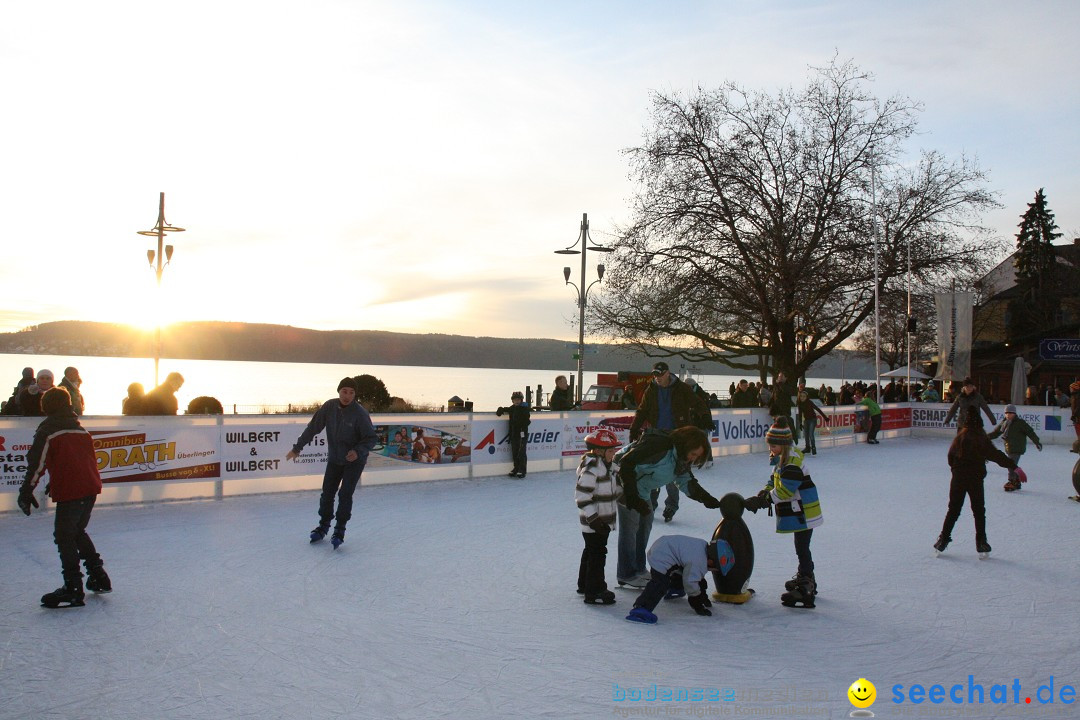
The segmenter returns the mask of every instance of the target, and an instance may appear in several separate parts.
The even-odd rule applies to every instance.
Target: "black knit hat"
[[[344,377],[339,383],[337,387],[338,393],[343,388],[350,388],[354,390],[354,392],[358,390],[356,382],[354,378],[350,377]]]

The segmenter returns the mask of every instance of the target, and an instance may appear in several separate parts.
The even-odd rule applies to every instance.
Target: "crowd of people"
[[[36,374],[31,366],[25,368],[9,399],[0,404],[0,414],[7,416],[41,417],[46,415],[41,405],[45,392],[54,387],[63,387],[68,393],[72,412],[78,417],[86,412],[85,400],[80,390],[83,380],[77,368],[70,366],[65,368],[63,377],[56,383],[54,373],[48,369],[39,369]],[[178,372],[171,372],[160,385],[147,392],[142,384],[137,382],[130,384],[122,401],[122,414],[128,416],[153,416],[176,415],[179,410],[176,394],[184,384],[184,377]],[[187,407],[186,414],[220,414],[224,412],[220,401],[208,396],[201,396],[191,400]]]

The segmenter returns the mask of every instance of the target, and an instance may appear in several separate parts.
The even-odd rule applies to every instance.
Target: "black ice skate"
[[[936,555],[940,555],[947,547],[951,541],[951,537],[944,535],[940,535],[936,542],[933,545]]]
[[[583,602],[586,604],[601,605],[611,605],[616,603],[615,594],[609,590],[605,590],[600,593],[595,595],[589,594],[585,594]]]
[[[336,529],[331,539],[331,543],[334,550],[338,549],[344,542],[344,530]]]
[[[809,609],[815,607],[814,596],[816,593],[816,584],[811,576],[805,575],[797,575],[795,579],[796,587],[782,594],[781,599],[782,604],[787,607],[798,607]]]
[[[789,580],[785,582],[785,590],[790,591],[796,590],[799,586],[800,575],[797,574]],[[814,587],[813,594],[815,597],[818,593],[818,589],[816,583],[816,577],[811,573],[808,577],[814,582]]]
[[[320,525],[310,532],[310,542],[315,543],[324,539],[329,531],[329,527],[327,526]]]
[[[112,591],[111,580],[103,568],[99,566],[95,568],[88,569],[87,573],[86,590],[100,594],[108,593]]]
[[[976,549],[979,555],[980,559],[987,559],[992,549],[991,547],[985,539],[976,539]]]
[[[41,599],[42,606],[52,609],[71,607],[80,607],[85,605],[83,588],[81,579],[76,581],[66,581],[65,585],[50,593],[43,595]]]

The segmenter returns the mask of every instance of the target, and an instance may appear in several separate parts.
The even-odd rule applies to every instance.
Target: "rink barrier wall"
[[[81,423],[92,434],[104,487],[99,504],[221,498],[249,494],[319,489],[326,460],[325,435],[321,432],[294,462],[284,458],[310,419],[308,415],[220,415],[160,417],[88,416]],[[511,468],[507,420],[490,413],[373,415],[381,443],[368,459],[362,484],[374,485],[454,479],[478,479],[501,476]],[[533,412],[529,438],[528,465],[530,472],[573,471],[584,448],[584,436],[600,427],[612,430],[626,443],[634,414],[623,411]],[[712,410],[716,427],[709,436],[714,457],[765,451],[764,437],[772,419],[764,408]],[[0,513],[16,509],[17,490],[26,473],[26,459],[39,418],[4,418],[0,420]],[[881,438],[915,435],[949,437],[956,427],[942,423],[950,405],[917,403],[884,405]],[[864,408],[858,406],[824,407],[829,422],[820,421],[815,432],[819,449],[863,441],[870,421]],[[1046,444],[1070,444],[1076,438],[1065,409],[1022,406],[1020,412]],[[1004,405],[991,406],[999,418]]]

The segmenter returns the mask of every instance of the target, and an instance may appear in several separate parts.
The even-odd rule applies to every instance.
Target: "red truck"
[[[639,403],[649,382],[654,378],[650,372],[639,372],[621,371],[617,373],[599,373],[596,384],[591,385],[582,397],[581,410],[608,410],[621,409],[623,396],[628,386],[634,398],[635,406]]]

